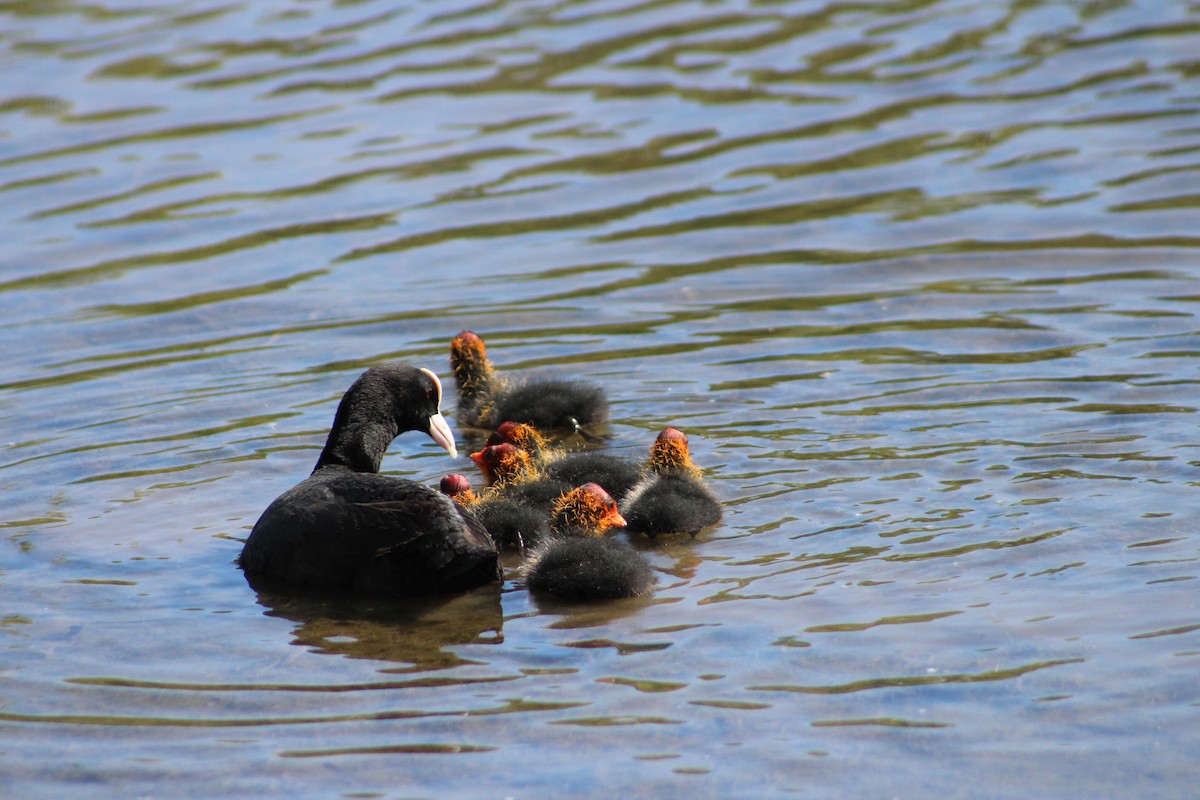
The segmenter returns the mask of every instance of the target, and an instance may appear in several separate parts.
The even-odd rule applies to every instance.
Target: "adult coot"
[[[418,595],[464,590],[500,579],[497,549],[481,524],[440,492],[412,481],[377,474],[385,450],[396,436],[407,431],[423,431],[453,456],[457,455],[452,432],[440,412],[441,384],[430,370],[401,365],[390,365],[368,369],[353,383],[340,402],[326,444],[311,475],[273,501],[258,520],[244,546],[239,562],[246,574],[297,585],[346,588],[371,593]]]

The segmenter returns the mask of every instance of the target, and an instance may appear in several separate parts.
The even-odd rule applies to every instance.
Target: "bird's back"
[[[499,578],[496,548],[480,523],[438,492],[411,481],[378,475],[321,469],[271,503],[256,524],[242,551],[241,564],[245,571],[299,585],[352,588],[363,592],[394,594],[424,594],[470,588]]]

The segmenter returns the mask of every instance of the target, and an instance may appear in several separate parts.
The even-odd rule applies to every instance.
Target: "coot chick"
[[[254,526],[239,558],[246,574],[298,585],[341,588],[378,594],[418,595],[465,590],[500,579],[500,568],[496,548],[482,525],[443,494],[413,481],[376,474],[386,449],[394,438],[405,431],[423,431],[452,455],[457,455],[452,432],[440,412],[441,384],[430,370],[401,365],[370,368],[353,383],[340,402],[325,446],[310,476],[272,501]]]
[[[631,532],[644,532],[655,542],[658,535],[684,532],[693,537],[703,528],[718,522],[722,516],[721,505],[703,481],[700,470],[691,459],[686,434],[674,428],[665,428],[651,447],[647,474],[622,501],[621,508]]]
[[[547,478],[561,481],[577,486],[590,482],[598,483],[609,491],[613,497],[620,498],[626,497],[643,477],[643,465],[635,460],[609,453],[587,451],[570,453],[546,465],[544,473]]]
[[[614,500],[597,484],[586,484],[564,495],[553,507],[554,538],[534,553],[524,570],[527,586],[532,590],[570,601],[588,601],[642,596],[650,593],[655,581],[651,566],[641,554],[622,541],[604,538],[603,534],[609,527],[624,525]]]
[[[480,451],[471,455],[472,460],[478,465],[493,494],[518,500],[548,513],[554,501],[577,485],[546,476],[541,472],[529,453],[507,442],[486,446]]]
[[[452,473],[445,476],[440,480],[439,491],[465,507],[470,508],[480,499],[473,489],[468,478],[460,473]]]
[[[479,495],[474,492],[467,478],[459,473],[443,477],[439,490],[469,510],[472,514],[486,529],[498,548],[514,548],[523,552],[529,547],[534,547],[545,541],[550,532],[550,517],[547,505],[536,505],[519,496],[509,496],[491,489]]]
[[[560,454],[545,436],[534,425],[509,420],[500,424],[488,437],[485,442],[485,446],[491,446],[505,443],[509,443],[526,452],[535,463],[542,464]]]
[[[458,409],[459,423],[470,426],[490,428],[506,420],[530,423],[543,430],[577,430],[606,422],[609,416],[607,399],[601,387],[586,382],[544,378],[532,378],[516,383],[511,383],[497,375],[486,353],[486,347],[481,337],[470,331],[463,331],[450,341],[450,362],[459,391]]]
[[[598,484],[588,483],[563,493],[554,503],[551,509],[551,525],[556,535],[562,537],[601,537],[611,528],[625,526],[626,522],[620,513],[616,501]]]
[[[480,451],[470,454],[470,459],[479,469],[488,486],[506,485],[540,477],[539,469],[530,453],[509,442],[501,442],[497,444],[487,444]]]
[[[591,482],[601,484],[614,498],[621,499],[642,479],[644,472],[643,465],[635,460],[613,454],[592,451],[569,452],[553,449],[535,426],[506,420],[487,439],[487,446],[509,443],[529,454],[529,466],[524,469],[539,471],[543,477],[576,486]],[[477,454],[471,454],[474,461]]]

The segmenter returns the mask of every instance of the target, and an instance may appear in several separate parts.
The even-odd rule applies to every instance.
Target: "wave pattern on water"
[[[470,797],[494,793],[716,797],[927,795],[1061,796],[1112,792],[1188,798],[1198,728],[1191,669],[1200,651],[1194,593],[1200,547],[1192,522],[1198,473],[1196,176],[1200,168],[1200,20],[1193,5],[1166,1],[986,4],[955,0],[802,3],[783,0],[385,3],[381,2],[0,2],[0,279],[2,556],[5,786],[26,795],[157,794],[168,780],[176,797],[261,797],[303,784],[318,793]],[[665,424],[685,428],[727,515],[695,542],[640,542],[659,576],[653,599],[584,608],[530,598],[514,571],[501,591],[417,604],[290,596],[247,585],[233,560],[261,507],[311,469],[338,396],[364,366],[399,359],[446,371],[447,340],[464,327],[480,331],[501,368],[577,375],[606,384],[613,402],[612,449],[638,458]],[[415,434],[399,439],[384,468],[429,483],[455,466]]]

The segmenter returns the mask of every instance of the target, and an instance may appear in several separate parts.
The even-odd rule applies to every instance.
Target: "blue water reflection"
[[[1191,796],[1196,744],[1197,575],[1196,312],[1197,31],[1195,9],[1180,3],[755,2],[233,3],[168,1],[0,5],[0,226],[0,341],[2,654],[3,786],[14,796],[309,796],[852,797]],[[614,409],[608,447],[638,458],[663,425],[681,426],[725,507],[725,522],[692,541],[636,542],[657,569],[655,597],[588,608],[530,598],[515,570],[497,592],[422,604],[279,595],[249,586],[232,561],[263,506],[311,469],[340,394],[366,365],[399,359],[447,373],[448,338],[466,327],[482,332],[501,368],[585,377],[607,385]],[[431,483],[462,466],[418,434],[397,440],[384,470]]]

